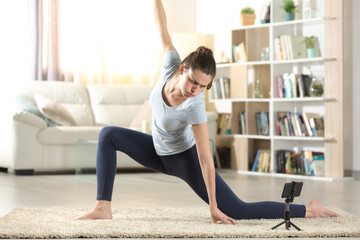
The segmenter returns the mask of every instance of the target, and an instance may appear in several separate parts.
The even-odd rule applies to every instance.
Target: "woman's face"
[[[211,76],[204,73],[200,70],[199,69],[191,70],[193,69],[186,70],[182,65],[180,68],[180,86],[183,96],[187,98],[196,96],[201,93],[204,89],[206,89],[207,85],[211,82],[212,78]]]

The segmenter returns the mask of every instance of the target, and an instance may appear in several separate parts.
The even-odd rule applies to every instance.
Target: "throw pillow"
[[[76,122],[73,118],[69,111],[63,106],[61,104],[41,95],[34,95],[35,100],[41,112],[46,116],[54,121],[58,122],[64,126],[77,126]]]
[[[59,126],[60,124],[51,120],[43,114],[42,114],[37,105],[36,102],[26,97],[21,96],[17,96],[16,99],[17,107],[19,110],[29,112],[41,118],[46,122],[47,126]]]
[[[147,120],[151,127],[152,119],[152,111],[151,106],[148,100],[146,100],[140,108],[136,115],[130,124],[130,128],[135,128],[137,129],[142,127],[142,122],[145,120]]]

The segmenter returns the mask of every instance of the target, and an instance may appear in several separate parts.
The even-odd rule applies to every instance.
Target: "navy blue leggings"
[[[208,203],[208,196],[197,154],[196,145],[184,152],[178,154],[166,156],[158,156],[154,148],[152,136],[140,132],[118,127],[104,127],[101,131],[99,137],[97,156],[97,200],[104,200],[111,201],[114,181],[116,170],[116,151],[120,151],[126,154],[142,165],[155,171],[178,177],[185,181],[201,199]],[[282,218],[285,207],[285,203],[267,201],[251,203],[247,203],[239,199],[233,192],[220,176],[216,172],[216,196],[218,208],[227,215],[235,219]],[[306,209],[304,205],[291,204],[290,207],[292,217],[304,217]]]

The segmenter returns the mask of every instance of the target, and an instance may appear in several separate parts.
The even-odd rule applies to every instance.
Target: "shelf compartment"
[[[251,168],[254,162],[256,155],[256,154],[259,149],[270,150],[271,140],[256,139],[234,138],[233,137],[231,144],[231,168],[237,170],[249,171]]]
[[[257,62],[261,61],[261,50],[264,48],[269,48],[269,27],[263,27],[261,28],[246,28],[238,30],[232,30],[232,46],[237,46],[241,43],[245,43],[245,50],[247,57],[247,62]],[[235,63],[234,54],[232,54],[232,62]],[[233,49],[230,51],[233,53]]]

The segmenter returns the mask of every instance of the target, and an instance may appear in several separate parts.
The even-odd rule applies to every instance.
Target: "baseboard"
[[[358,170],[345,170],[345,176],[350,176],[354,178],[356,180],[360,180],[360,171]]]

